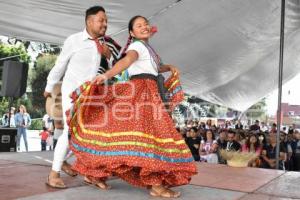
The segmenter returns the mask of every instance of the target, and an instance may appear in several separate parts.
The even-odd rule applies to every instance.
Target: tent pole
[[[284,33],[285,7],[285,0],[282,0],[281,3],[281,18],[280,37],[280,48],[279,67],[278,86],[278,101],[277,120],[277,130],[276,139],[277,143],[276,148],[276,169],[279,169],[279,165],[280,147],[280,139],[281,119],[281,111],[282,93],[282,89],[283,69],[283,63],[284,43]]]

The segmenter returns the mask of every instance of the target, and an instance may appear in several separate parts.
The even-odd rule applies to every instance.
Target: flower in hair
[[[158,32],[157,26],[152,26],[150,31],[152,36],[156,33],[157,33],[157,30]]]

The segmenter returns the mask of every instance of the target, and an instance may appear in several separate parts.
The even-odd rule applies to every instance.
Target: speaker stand
[[[8,107],[9,105],[8,109],[9,113],[8,118],[8,123],[7,127],[10,128],[11,114],[11,109],[14,99],[13,97],[8,97],[9,103]]]

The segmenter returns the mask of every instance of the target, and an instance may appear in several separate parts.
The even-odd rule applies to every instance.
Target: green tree
[[[27,52],[23,44],[16,45],[12,45],[0,43],[0,58],[3,59],[10,57],[11,57],[10,60],[20,61],[21,62],[30,63],[31,59],[31,58]],[[0,60],[0,66],[2,66],[4,61],[5,60]],[[17,56],[15,57],[12,56]]]
[[[31,89],[32,89],[31,95],[33,107],[34,111],[35,109],[35,114],[39,117],[43,116],[45,112],[45,98],[43,97],[43,93],[46,86],[47,81],[47,77],[51,69],[54,65],[57,57],[56,55],[48,54],[44,54],[37,58],[35,66],[31,71],[30,80]]]
[[[23,44],[13,45],[6,44],[0,43],[0,78],[2,78],[2,73],[3,65],[4,61],[9,58],[9,60],[11,60],[23,62],[29,64],[31,60],[31,58],[27,52]],[[17,106],[22,103],[23,104],[28,107],[29,112],[31,108],[31,104],[30,99],[28,99],[25,94],[22,98],[16,99],[12,102],[12,106]],[[9,99],[6,97],[0,97],[0,113],[1,117],[8,109],[9,105]],[[2,79],[1,80],[0,85],[2,85]]]
[[[246,112],[246,116],[250,119],[255,120],[265,121],[267,113],[267,110],[266,99],[264,98],[258,102],[250,107]]]

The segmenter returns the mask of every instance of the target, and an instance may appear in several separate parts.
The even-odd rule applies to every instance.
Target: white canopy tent
[[[277,88],[279,58],[280,12],[281,0],[183,0],[179,1],[173,0],[118,0],[113,1],[103,0],[57,0],[53,1],[39,0],[0,0],[0,35],[12,36],[29,40],[61,44],[68,35],[83,30],[84,26],[84,13],[87,8],[94,5],[101,5],[106,9],[109,21],[108,33],[118,40],[122,45],[126,42],[127,34],[127,23],[132,16],[140,14],[149,18],[153,24],[158,25],[158,34],[154,36],[151,42],[158,51],[165,63],[171,63],[179,67],[182,73],[182,80],[185,91],[208,101],[243,111],[270,92]],[[297,75],[300,71],[300,0],[286,0],[284,72],[283,81],[285,82]]]

